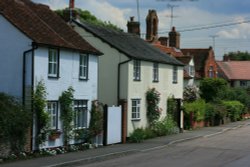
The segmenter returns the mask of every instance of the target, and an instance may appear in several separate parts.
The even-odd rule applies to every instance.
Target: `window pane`
[[[75,118],[74,120],[75,122],[74,121],[75,128],[86,128],[87,126],[87,100],[76,100],[74,103]]]
[[[49,115],[50,118],[49,125],[51,129],[56,129],[57,127],[57,118],[58,120],[57,113],[57,102],[48,102],[47,105],[47,111]]]

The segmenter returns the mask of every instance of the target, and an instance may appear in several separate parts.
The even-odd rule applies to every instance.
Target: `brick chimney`
[[[74,0],[70,0],[69,4],[69,8],[72,9],[76,8],[75,7],[75,3]]]
[[[230,59],[229,55],[225,54],[223,57],[223,61],[230,61]]]
[[[158,40],[158,21],[159,23],[158,17],[156,11],[157,10],[149,10],[148,13],[146,20],[146,40],[153,42]]]
[[[128,33],[136,34],[136,35],[140,36],[140,23],[138,21],[134,21],[134,17],[130,17],[130,21],[127,22],[127,29]]]
[[[160,37],[158,40],[160,41],[161,45],[168,46],[168,37]]]
[[[73,0],[69,0],[69,8],[63,10],[63,18],[66,22],[70,22],[73,20],[71,19],[76,19],[77,17],[77,13],[75,9],[75,1]]]
[[[174,47],[178,49],[180,49],[180,33],[176,31],[175,27],[172,27],[171,33],[170,31],[169,34],[169,45],[170,47]]]

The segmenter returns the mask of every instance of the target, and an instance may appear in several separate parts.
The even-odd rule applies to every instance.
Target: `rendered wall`
[[[23,66],[23,52],[32,48],[31,45],[32,41],[27,37],[7,20],[1,15],[0,16],[0,44],[1,42],[0,49],[0,92],[3,92],[19,98],[21,99],[22,98]]]

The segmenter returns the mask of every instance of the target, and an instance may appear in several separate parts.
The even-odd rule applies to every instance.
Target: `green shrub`
[[[205,99],[206,102],[217,101],[218,95],[222,93],[220,92],[225,92],[228,88],[227,81],[223,80],[225,79],[217,78],[204,78],[200,83],[200,88],[201,98]]]
[[[206,104],[205,115],[205,121],[209,122],[211,126],[212,125],[219,125],[223,119],[224,118],[228,115],[227,112],[226,108],[225,107],[222,103],[208,103]]]
[[[145,132],[143,128],[138,128],[134,130],[133,133],[130,134],[129,141],[135,143],[139,143],[143,141],[146,137]]]
[[[228,115],[232,122],[233,121],[237,121],[241,119],[242,112],[243,114],[244,112],[244,106],[241,102],[237,101],[224,101],[222,102],[223,104],[226,108],[228,112]]]
[[[153,131],[151,128],[146,128],[144,129],[145,139],[148,139],[157,137],[157,136]]]
[[[0,93],[0,142],[3,143],[9,143],[11,147],[12,152],[15,153],[23,151],[26,140],[26,136],[28,131],[28,129],[31,125],[31,113],[28,112],[24,110],[19,100],[13,97],[3,93]]]
[[[193,114],[193,120],[196,121],[203,121],[205,118],[206,104],[204,100],[200,99],[193,102],[189,103],[188,102],[184,103],[184,110],[185,114],[189,115],[189,117],[192,112]]]
[[[169,115],[161,120],[154,122],[154,124],[152,126],[152,131],[158,136],[163,136],[171,134],[178,133],[179,129],[177,127],[176,123],[173,119],[171,115]]]

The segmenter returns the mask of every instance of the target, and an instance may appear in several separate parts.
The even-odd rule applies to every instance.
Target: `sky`
[[[239,51],[250,51],[250,0],[138,0],[139,4],[139,16],[138,18],[137,4],[137,0],[75,0],[75,7],[90,11],[93,14],[98,18],[104,21],[108,21],[122,28],[126,33],[127,29],[126,24],[131,16],[135,16],[135,19],[140,21],[141,27],[141,33],[145,35],[146,29],[145,20],[149,9],[156,9],[159,20],[159,25],[158,36],[167,36],[171,26],[171,5],[173,10],[173,26],[175,26],[177,31],[180,31],[181,37],[181,48],[207,48],[210,46],[214,47],[216,59],[220,61],[225,53]],[[68,7],[69,0],[31,0],[35,2],[46,4],[53,10]],[[204,26],[206,28],[199,29]]]

